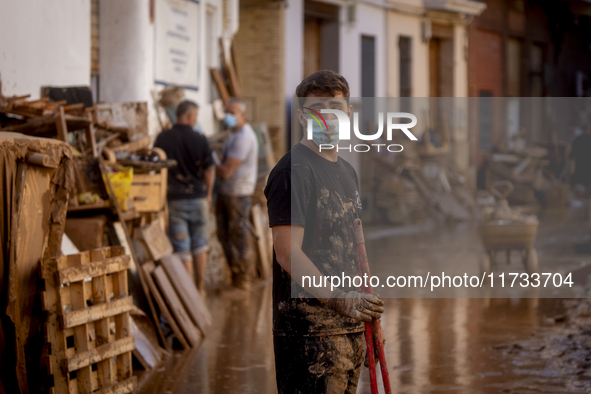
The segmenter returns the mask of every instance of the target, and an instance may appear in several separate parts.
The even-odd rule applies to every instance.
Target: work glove
[[[355,291],[346,292],[336,289],[329,300],[328,305],[329,307],[341,315],[345,317],[368,322],[371,322],[372,318],[379,319],[384,311],[383,306],[384,302],[374,295]]]

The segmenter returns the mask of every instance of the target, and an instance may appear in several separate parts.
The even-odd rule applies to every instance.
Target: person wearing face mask
[[[279,394],[300,393],[355,394],[363,360],[364,336],[364,322],[382,316],[384,303],[376,296],[360,292],[350,281],[332,290],[330,282],[326,287],[316,287],[303,279],[333,276],[353,277],[359,275],[353,221],[361,216],[362,209],[357,175],[353,167],[338,155],[337,148],[319,150],[319,144],[337,145],[339,141],[338,121],[330,116],[319,117],[321,109],[337,109],[350,115],[352,109],[349,103],[349,86],[344,77],[332,71],[324,70],[312,74],[301,82],[295,91],[299,106],[297,114],[305,136],[279,161],[270,174],[264,191],[274,240],[273,271],[273,332],[277,388]],[[308,119],[312,119],[312,137],[308,139]]]
[[[154,145],[164,150],[168,158],[177,160],[177,166],[169,169],[167,194],[169,214],[169,235],[175,251],[181,257],[190,277],[195,279],[200,292],[205,296],[205,272],[207,260],[207,238],[205,229],[207,224],[209,207],[211,203],[213,186],[215,178],[214,165],[211,148],[205,136],[194,131],[198,115],[198,105],[194,102],[187,100],[180,102],[176,109],[177,123],[170,129],[159,134]]]
[[[226,103],[226,114],[223,120],[224,126],[231,131],[224,144],[221,163],[217,168],[217,174],[220,179],[219,192],[216,209],[218,229],[218,237],[223,247],[232,275],[232,283],[235,288],[249,291],[255,272],[255,254],[249,225],[251,204],[251,197],[254,192],[257,178],[258,144],[256,134],[250,125],[246,122],[245,105],[240,99],[232,98]]]

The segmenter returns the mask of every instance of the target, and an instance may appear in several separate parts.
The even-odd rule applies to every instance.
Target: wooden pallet
[[[45,289],[42,293],[42,306],[48,313],[45,329],[46,340],[50,345],[50,353],[48,363],[49,374],[53,375],[53,385],[49,391],[56,394],[75,393],[132,393],[137,384],[136,376],[132,376],[132,352],[135,348],[134,339],[130,334],[129,312],[133,307],[133,299],[128,293],[127,271],[130,267],[130,257],[125,255],[123,247],[109,247],[83,252],[78,254],[41,260],[41,275],[45,282]]]

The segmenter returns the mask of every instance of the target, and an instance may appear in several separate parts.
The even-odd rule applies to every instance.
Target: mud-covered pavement
[[[399,393],[528,393],[591,392],[591,304],[584,300],[538,299],[391,299],[387,300],[382,322],[385,333],[387,354],[393,391]],[[215,321],[214,329],[201,348],[185,361],[187,370],[179,379],[175,393],[276,393],[273,361],[271,283],[261,283],[248,297],[242,293],[224,292],[209,297],[208,303]],[[565,270],[572,270],[591,263],[591,255],[576,253],[577,245],[589,243],[589,229],[584,210],[543,213],[536,245],[540,260],[540,270],[558,264]],[[387,247],[397,252],[397,258],[404,261],[446,256],[475,262],[482,251],[478,235],[473,226],[464,224],[453,228],[431,230],[413,234],[391,236],[386,239]],[[370,393],[367,370],[363,368],[358,393]],[[374,242],[385,242],[383,237]]]

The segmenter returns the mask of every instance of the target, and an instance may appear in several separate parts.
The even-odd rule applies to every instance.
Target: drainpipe
[[[227,58],[230,52],[230,45],[231,41],[234,36],[238,31],[239,27],[239,0],[223,0],[223,24],[224,28],[222,33],[223,49]]]

